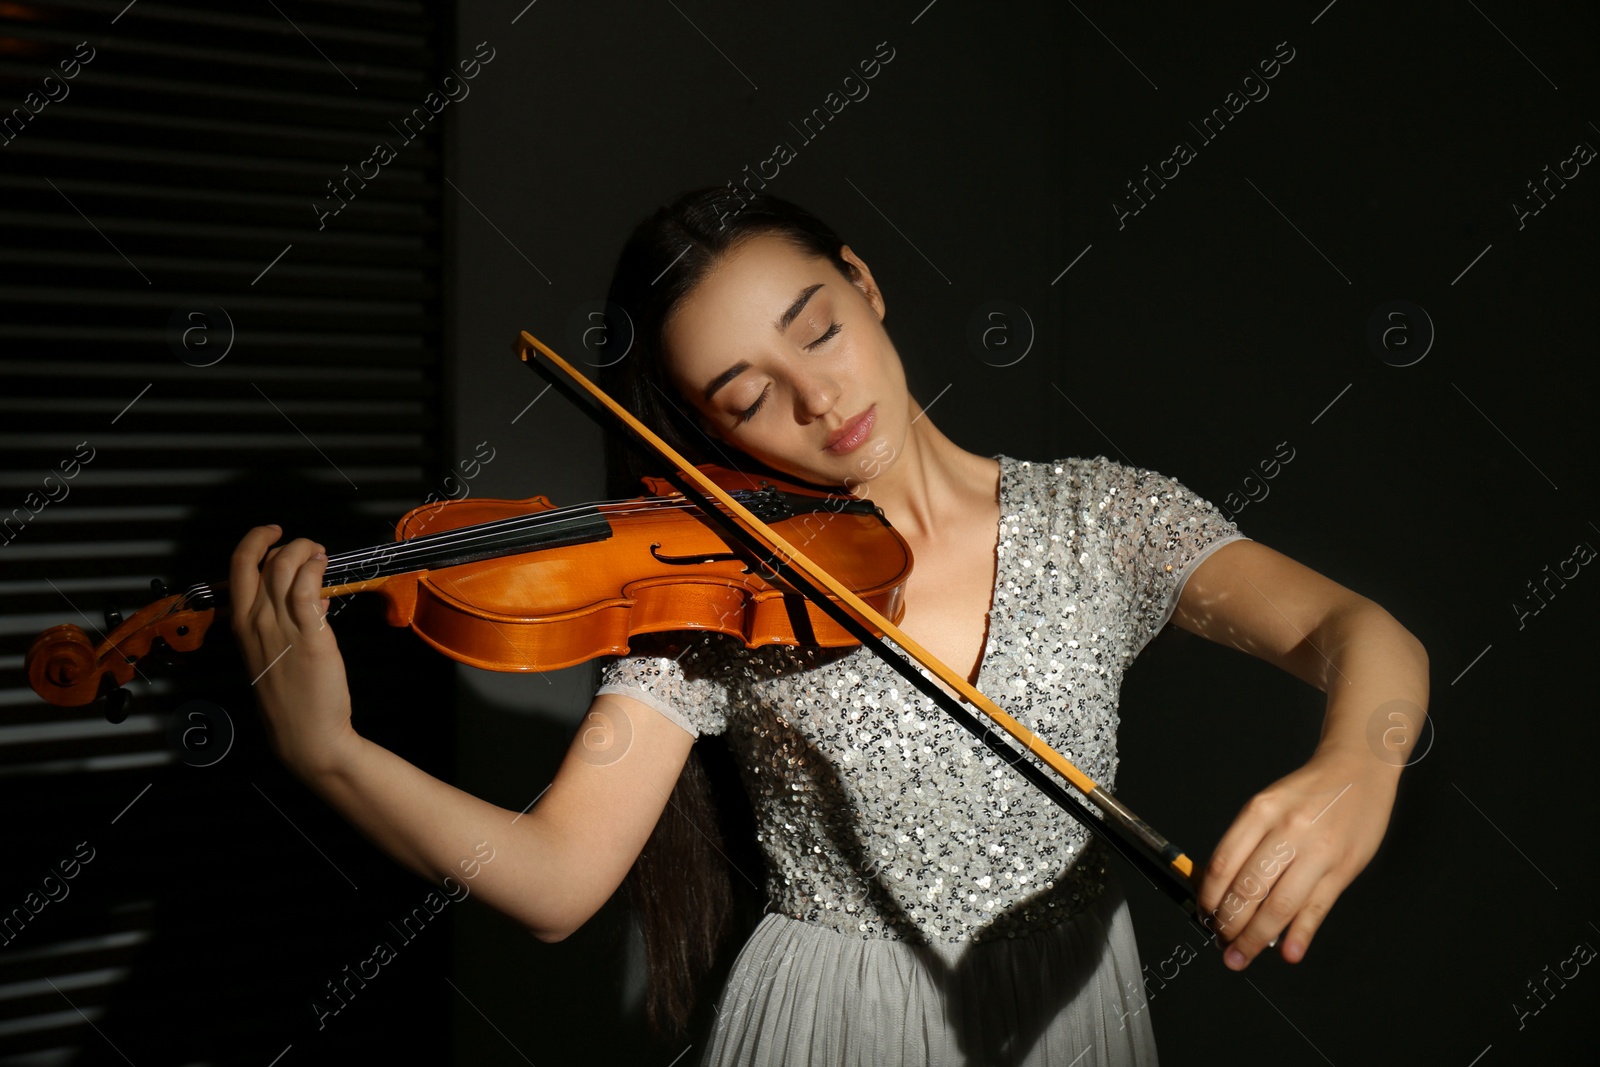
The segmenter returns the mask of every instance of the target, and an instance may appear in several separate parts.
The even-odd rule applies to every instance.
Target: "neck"
[[[892,525],[911,540],[931,541],[961,528],[960,518],[971,515],[973,509],[995,507],[998,469],[996,461],[961,449],[943,434],[913,399],[910,406],[912,420],[901,449],[877,476],[859,487],[857,495],[869,498],[882,507]]]

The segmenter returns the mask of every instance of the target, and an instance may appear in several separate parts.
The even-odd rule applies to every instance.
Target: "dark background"
[[[417,100],[483,41],[496,53],[415,153],[374,181],[322,234],[305,206],[357,151],[331,149],[317,169],[270,179],[286,207],[256,210],[239,271],[190,269],[176,285],[140,258],[204,254],[75,195],[87,218],[30,230],[55,181],[94,178],[82,157],[26,155],[56,136],[169,156],[171,183],[194,182],[206,144],[151,143],[137,122],[76,128],[72,114],[129,105],[134,30],[193,50],[165,61],[197,89],[162,106],[231,113],[225,90],[247,67],[203,64],[212,22],[115,3],[6,6],[8,108],[71,43],[28,51],[44,13],[102,53],[0,158],[9,245],[77,248],[103,265],[6,251],[6,506],[139,392],[142,371],[82,404],[91,374],[37,368],[88,360],[87,340],[34,328],[133,302],[129,356],[182,370],[159,389],[241,405],[227,420],[279,419],[247,384],[270,367],[309,404],[324,357],[294,342],[296,304],[410,253],[348,252],[336,240],[424,220],[414,292],[374,280],[367,300],[415,298],[415,322],[361,304],[320,310],[326,329],[402,337],[360,358],[417,371],[394,410],[370,407],[354,379],[322,394],[348,410],[308,414],[281,450],[224,456],[238,483],[181,501],[199,516],[145,567],[175,579],[211,575],[246,524],[270,518],[336,546],[383,539],[373,499],[326,475],[389,446],[345,432],[398,433],[413,474],[390,487],[403,512],[487,441],[496,457],[471,484],[473,495],[584,500],[600,493],[602,432],[510,354],[518,329],[573,352],[572,323],[602,295],[631,223],[684,188],[740,179],[787,140],[799,153],[767,187],[828,219],[875,271],[914,393],[943,431],[969,450],[1038,459],[1099,454],[1163,471],[1234,512],[1243,532],[1381,603],[1423,641],[1432,661],[1431,715],[1381,852],[1338,902],[1301,965],[1266,954],[1238,975],[1204,952],[1149,1001],[1164,1062],[1587,1063],[1600,980],[1587,973],[1528,991],[1600,934],[1595,917],[1591,771],[1596,579],[1587,572],[1529,594],[1582,544],[1600,546],[1593,425],[1594,194],[1587,165],[1540,210],[1526,185],[1600,138],[1592,87],[1596,15],[1588,5],[1181,5],[632,3],[278,4],[248,14],[285,58],[279,127],[383,139],[386,113],[345,111],[387,77],[395,100]],[[306,1004],[428,888],[371,848],[278,768],[221,648],[197,689],[147,687],[144,714],[169,716],[184,692],[229,710],[239,736],[225,759],[202,769],[168,756],[148,773],[49,772],[29,733],[55,714],[21,688],[20,658],[33,634],[74,614],[38,577],[92,578],[83,559],[16,555],[73,539],[72,509],[116,527],[117,473],[155,464],[159,444],[113,437],[63,501],[4,549],[7,837],[0,907],[12,908],[78,840],[106,842],[74,887],[0,954],[0,1045],[17,1062],[200,1062],[320,1062],[410,1054],[429,1062],[671,1062],[685,1049],[651,1044],[641,1025],[638,946],[619,900],[567,942],[546,946],[475,901],[457,906],[320,1031]],[[1117,794],[1201,860],[1249,796],[1307,759],[1318,736],[1322,695],[1265,664],[1168,628],[1126,679]],[[464,788],[519,811],[548,783],[593,688],[588,667],[524,678],[447,667],[356,604],[339,622],[363,731]],[[203,299],[245,320],[226,362],[195,370],[175,361],[163,329],[173,310]],[[1126,872],[1144,962],[1166,960],[1191,932],[1176,907]],[[810,144],[791,129],[883,42],[895,56]],[[1193,130],[1282,41],[1295,56],[1210,144]],[[1113,206],[1182,139],[1197,157],[1121,226]],[[154,390],[121,428],[205,450],[210,423],[161,424]],[[388,52],[335,28],[420,21],[426,47]],[[206,177],[212,191],[260,178],[262,166]],[[140,948],[61,949],[121,931]],[[986,349],[968,342],[973,321],[1003,324]],[[1267,481],[1260,466],[1287,442],[1295,457]],[[148,286],[105,247],[109,241],[154,278]],[[113,825],[107,820],[152,781],[162,783]],[[295,250],[256,283],[249,279],[289,243]]]

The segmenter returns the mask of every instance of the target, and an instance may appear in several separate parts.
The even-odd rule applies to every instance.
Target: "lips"
[[[868,440],[875,423],[875,405],[871,405],[866,411],[852,419],[831,433],[826,439],[823,450],[838,455],[848,454],[858,448]]]

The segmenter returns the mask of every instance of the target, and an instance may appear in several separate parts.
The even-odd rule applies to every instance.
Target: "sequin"
[[[766,866],[769,909],[859,937],[952,942],[1010,937],[1067,920],[1100,898],[1109,859],[1107,847],[867,649],[807,650],[770,646],[752,650],[722,635],[698,635],[679,657],[639,654],[604,661],[599,692],[621,693],[655,708],[692,733],[725,734],[751,798]],[[1099,457],[1037,464],[997,455],[1001,468],[999,545],[989,631],[977,686],[1106,789],[1116,789],[1118,698],[1124,670],[1170,618],[1187,575],[1212,551],[1244,536],[1216,507],[1168,476]]]

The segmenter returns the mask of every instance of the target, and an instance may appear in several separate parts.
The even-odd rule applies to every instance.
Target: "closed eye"
[[[771,388],[770,383],[758,397],[754,403],[740,414],[740,422],[749,422],[760,410],[768,398]],[[809,351],[823,344],[837,335],[842,328],[842,324],[838,322],[833,322],[824,333],[815,340],[804,346]]]
[[[741,422],[748,422],[756,415],[767,399],[771,388],[770,384],[765,387],[760,395],[752,405],[741,413]]]
[[[833,322],[827,330],[819,337],[814,341],[804,346],[808,350],[813,349],[827,341],[836,335],[842,329],[840,322]]]

